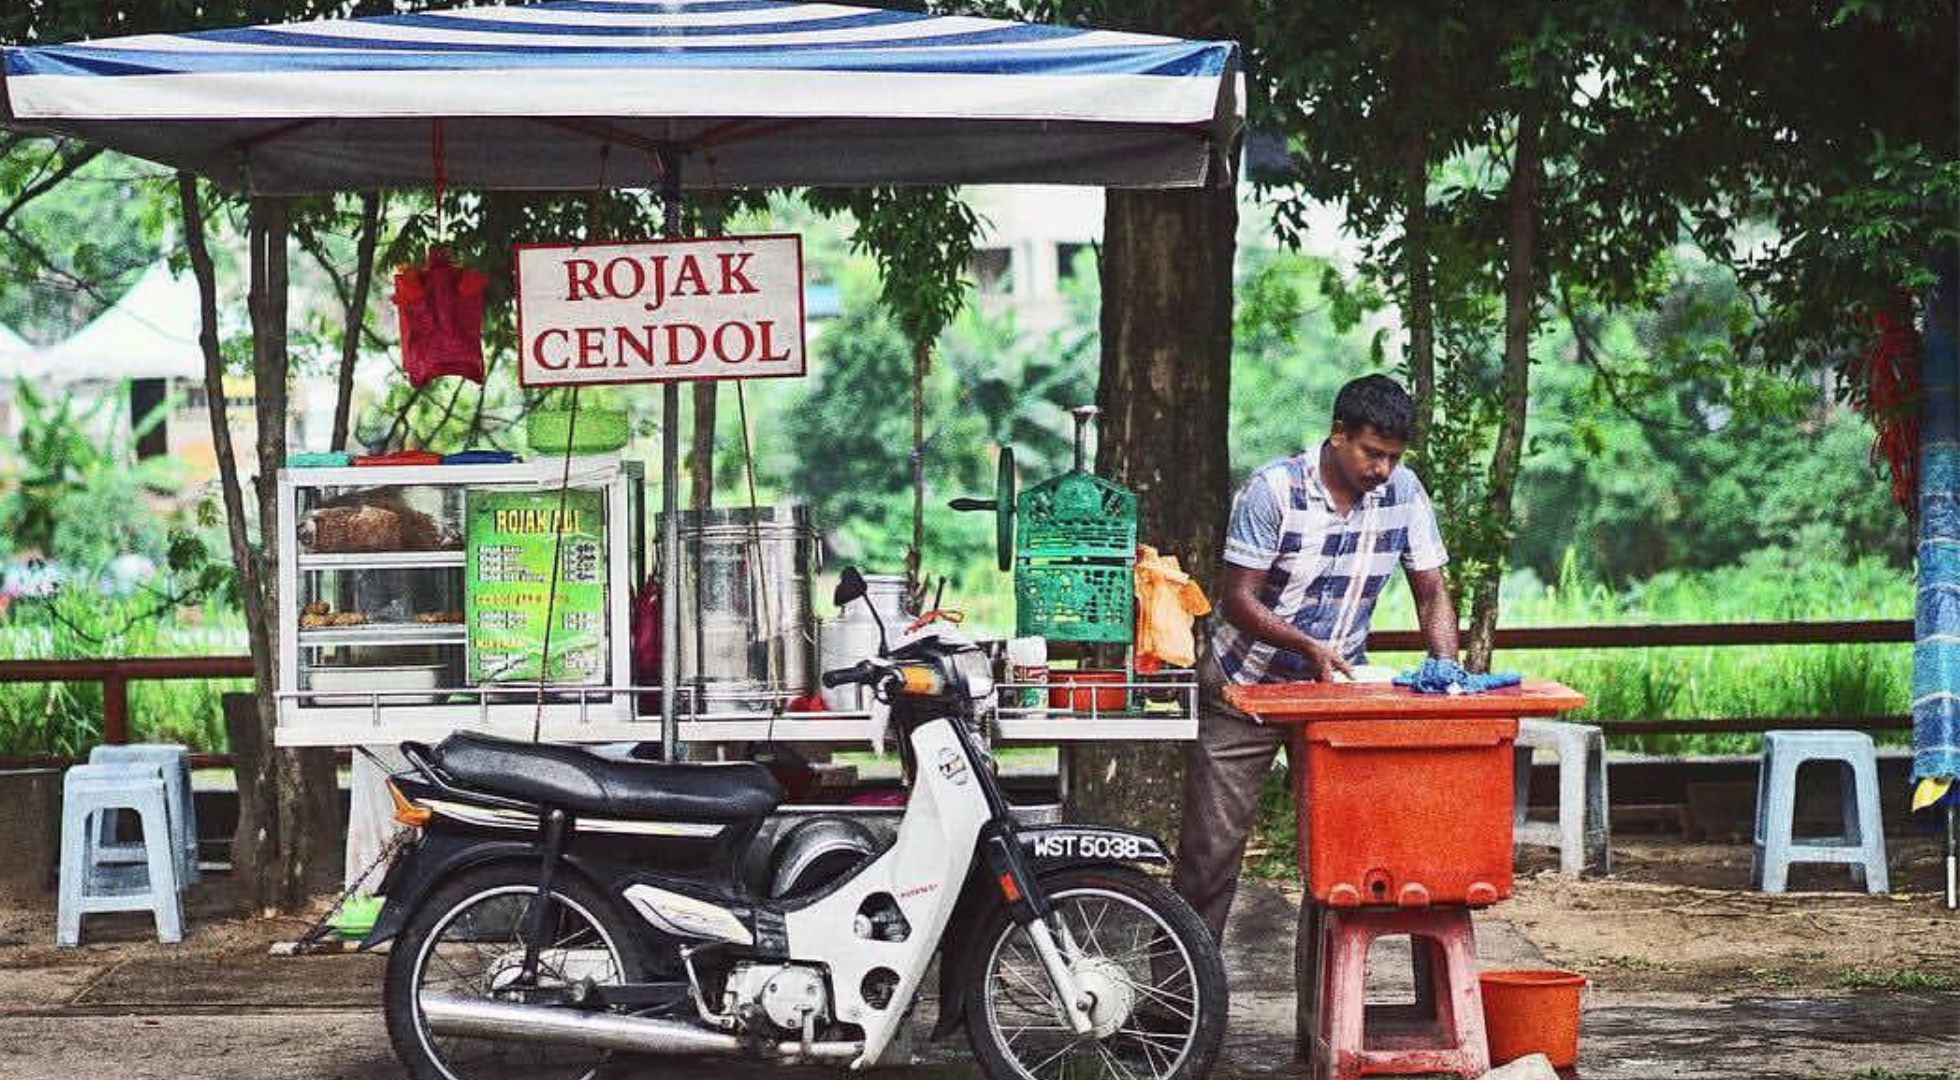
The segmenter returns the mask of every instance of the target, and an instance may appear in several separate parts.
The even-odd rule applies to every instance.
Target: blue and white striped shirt
[[[1385,483],[1365,493],[1345,514],[1337,513],[1320,475],[1319,445],[1256,470],[1235,498],[1223,558],[1230,565],[1267,572],[1258,599],[1275,614],[1354,664],[1365,660],[1366,639],[1376,599],[1398,563],[1410,573],[1438,568],[1448,562],[1432,504],[1420,480],[1406,467],[1397,467]],[[1260,642],[1221,617],[1214,620],[1211,635],[1212,652],[1226,677],[1239,684],[1314,678],[1305,656]]]

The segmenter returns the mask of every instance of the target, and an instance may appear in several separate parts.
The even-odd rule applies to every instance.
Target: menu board
[[[602,685],[607,677],[606,616],[607,589],[602,490],[539,491],[470,490],[466,498],[466,608],[469,683],[545,683],[561,685]],[[555,558],[557,569],[556,594],[550,585]]]

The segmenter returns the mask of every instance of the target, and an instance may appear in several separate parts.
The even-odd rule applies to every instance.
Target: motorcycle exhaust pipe
[[[508,1003],[447,994],[424,993],[418,1004],[431,1033],[446,1036],[570,1045],[645,1055],[734,1055],[742,1052],[745,1045],[737,1036],[671,1020]],[[780,1042],[769,1048],[779,1057],[833,1060],[856,1058],[863,1050],[861,1042]]]

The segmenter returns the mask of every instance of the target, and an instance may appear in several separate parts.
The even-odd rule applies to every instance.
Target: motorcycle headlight
[[[966,692],[969,699],[978,700],[994,692],[992,664],[985,652],[977,649],[962,651],[954,655],[954,662],[966,685]]]

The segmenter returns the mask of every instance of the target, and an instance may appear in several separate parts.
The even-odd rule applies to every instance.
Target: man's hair
[[[1333,419],[1349,435],[1358,435],[1364,427],[1372,428],[1382,437],[1406,441],[1413,436],[1415,424],[1415,407],[1412,398],[1400,384],[1387,376],[1375,374],[1349,381],[1338,393],[1333,408]]]

